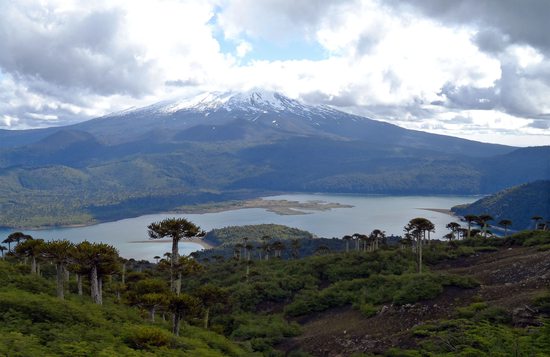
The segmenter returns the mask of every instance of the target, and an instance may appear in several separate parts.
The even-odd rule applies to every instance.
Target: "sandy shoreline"
[[[449,215],[450,216],[457,217],[455,213],[449,209],[431,208],[418,208],[418,209],[430,211],[436,212]]]

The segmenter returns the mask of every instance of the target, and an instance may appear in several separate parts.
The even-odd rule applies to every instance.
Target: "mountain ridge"
[[[121,219],[126,214],[135,215],[169,210],[181,205],[210,202],[231,198],[260,196],[266,192],[315,192],[409,194],[485,194],[528,181],[550,178],[550,147],[519,148],[485,143],[404,129],[394,125],[322,107],[306,105],[277,93],[226,94],[183,102],[164,102],[144,108],[131,110],[64,127],[24,132],[0,132],[0,225],[80,224],[109,219],[109,213]]]

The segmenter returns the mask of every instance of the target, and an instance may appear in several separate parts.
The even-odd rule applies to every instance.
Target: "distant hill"
[[[512,221],[512,229],[519,230],[533,227],[532,216],[541,216],[546,220],[550,220],[550,180],[541,180],[517,186],[503,190],[495,194],[485,197],[470,204],[452,207],[452,211],[463,216],[469,214],[477,215],[484,214],[489,214],[495,219],[491,224],[496,225],[501,219],[508,219]]]
[[[525,182],[550,179],[550,147],[517,148],[404,129],[394,125],[339,111],[331,107],[308,105],[274,92],[253,91],[242,93],[207,93],[195,98],[162,102],[143,108],[128,110],[67,127],[22,131],[0,130],[0,226],[35,226],[91,223],[174,209],[183,205],[262,196],[267,192],[327,192],[373,194],[471,194],[490,193]]]
[[[203,239],[215,245],[233,245],[239,243],[243,243],[243,238],[247,238],[249,242],[262,242],[262,237],[267,236],[272,240],[309,239],[315,238],[315,236],[310,232],[282,225],[274,224],[260,224],[258,225],[232,226],[210,230]]]

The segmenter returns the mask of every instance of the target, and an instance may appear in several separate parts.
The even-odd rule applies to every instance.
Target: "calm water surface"
[[[323,212],[313,211],[305,215],[281,216],[262,209],[243,209],[216,213],[196,214],[154,214],[84,227],[46,229],[48,230],[29,230],[23,231],[36,238],[51,239],[67,239],[77,243],[84,240],[109,243],[118,248],[122,257],[151,260],[156,255],[161,256],[172,248],[169,243],[157,243],[153,242],[139,243],[131,242],[148,240],[146,225],[170,217],[185,217],[207,231],[212,229],[235,225],[244,225],[268,223],[281,224],[310,231],[320,237],[341,237],[346,234],[361,233],[368,233],[375,229],[380,229],[389,234],[402,235],[403,227],[411,218],[424,217],[432,221],[436,227],[435,239],[448,233],[445,224],[457,220],[449,215],[422,209],[429,208],[448,209],[454,205],[473,202],[480,197],[474,196],[406,196],[307,194],[288,194],[290,195],[271,196],[264,199],[283,199],[302,202],[316,200],[352,205],[354,208],[339,208]],[[188,254],[193,251],[201,249],[200,245],[189,243],[180,243],[180,254]],[[4,239],[13,230],[0,230],[0,239]]]

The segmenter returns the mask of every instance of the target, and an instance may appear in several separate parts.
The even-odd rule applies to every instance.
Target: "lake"
[[[148,240],[146,227],[151,223],[169,217],[185,217],[207,231],[212,229],[235,225],[246,225],[268,223],[281,224],[306,230],[320,237],[341,237],[346,234],[361,233],[369,233],[374,229],[384,230],[387,235],[401,235],[404,227],[411,218],[424,217],[435,223],[436,231],[433,238],[440,238],[449,232],[444,226],[452,221],[458,221],[455,217],[424,209],[448,209],[455,205],[472,202],[480,198],[479,196],[401,196],[322,194],[288,194],[284,195],[266,197],[263,199],[273,199],[305,202],[315,200],[352,205],[354,208],[339,208],[328,211],[311,211],[304,215],[280,215],[257,208],[252,208],[213,213],[195,214],[153,214],[83,227],[57,228],[38,230],[24,230],[26,234],[47,240],[56,239],[66,239],[76,242],[86,240],[111,244],[119,250],[121,255],[127,258],[144,259],[152,261],[154,256],[161,256],[172,249],[170,243],[147,242],[143,243],[135,243],[131,242]],[[196,250],[202,249],[200,245],[189,243],[180,243],[180,254],[188,254]],[[2,229],[0,233],[1,241],[14,230]]]

